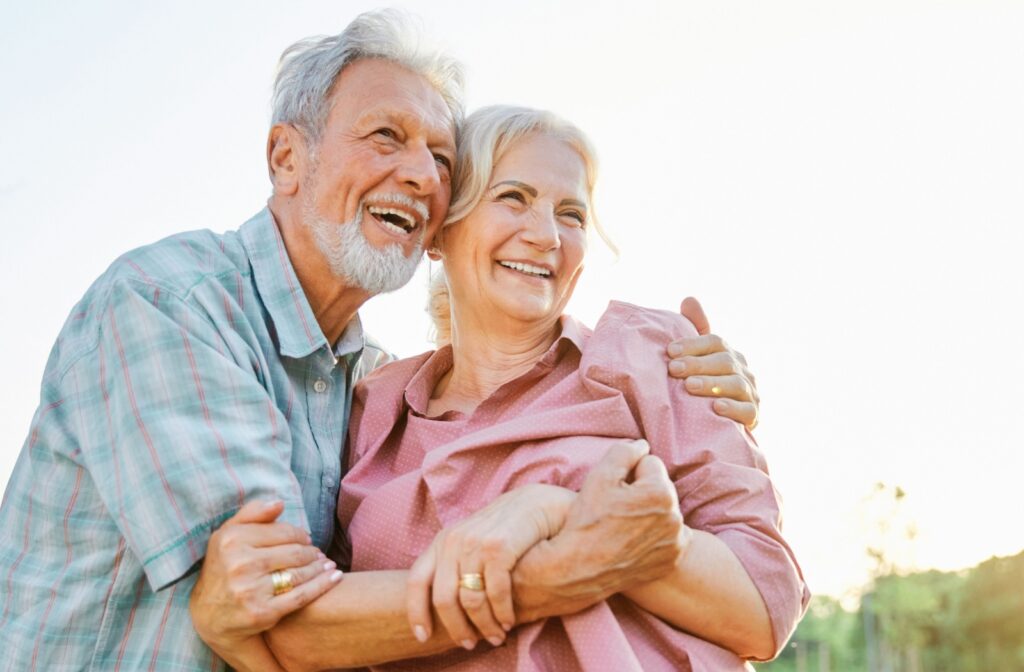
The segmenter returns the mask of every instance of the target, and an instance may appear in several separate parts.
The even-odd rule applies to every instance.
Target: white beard
[[[405,285],[413,276],[422,259],[424,230],[421,226],[413,251],[409,257],[404,256],[401,244],[394,243],[378,249],[368,241],[361,229],[364,205],[361,200],[354,220],[340,224],[318,215],[310,202],[304,204],[304,220],[311,230],[317,247],[326,258],[333,273],[351,285],[358,287],[373,295],[394,291]]]

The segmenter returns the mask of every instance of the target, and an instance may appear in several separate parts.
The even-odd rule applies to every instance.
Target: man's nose
[[[403,184],[413,189],[416,195],[423,196],[428,196],[437,192],[440,187],[441,179],[437,162],[432,151],[424,145],[414,145],[406,148],[403,154],[402,159],[397,171],[397,178]]]

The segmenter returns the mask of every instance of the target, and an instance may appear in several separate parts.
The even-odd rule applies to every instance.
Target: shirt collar
[[[405,401],[416,414],[426,415],[428,403],[437,384],[453,364],[452,345],[443,346],[432,353],[409,381],[405,389]],[[573,347],[582,354],[589,330],[574,318],[563,314],[560,318],[561,334],[538,361],[537,365],[528,373],[524,377],[539,369],[547,370],[554,367],[561,358],[566,346]]]
[[[240,227],[240,235],[252,268],[257,291],[270,316],[277,338],[280,355],[295,358],[305,357],[322,348],[329,346],[303,291],[288,255],[276,223],[269,208],[265,208]],[[357,319],[350,323],[339,342],[339,348],[348,341],[350,331],[357,332],[361,344],[362,334],[361,326]]]

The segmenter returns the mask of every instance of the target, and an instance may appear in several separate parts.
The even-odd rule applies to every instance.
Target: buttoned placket
[[[344,446],[345,434],[343,430],[347,419],[348,375],[349,366],[347,357],[337,357],[326,347],[311,358],[306,389],[307,406],[313,437],[321,457],[322,469],[316,521],[310,519],[314,542],[323,549],[330,543],[334,527],[334,513],[341,473],[341,457]]]

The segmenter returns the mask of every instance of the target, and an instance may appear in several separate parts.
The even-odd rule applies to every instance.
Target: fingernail
[[[505,632],[509,632],[512,628],[512,625],[506,623],[502,623],[501,626]]]
[[[422,643],[427,641],[428,637],[427,633],[425,629],[422,625],[415,625],[413,629],[415,638]]]
[[[728,404],[723,400],[719,399],[714,401],[713,406],[714,410],[718,412],[725,412],[728,408]]]
[[[462,647],[468,650],[473,650],[475,646],[475,642],[471,640],[467,639],[461,642]]]
[[[681,345],[675,342],[669,344],[668,348],[668,352],[670,356],[675,357],[679,356],[683,353],[683,349]]]
[[[343,571],[338,570],[331,574],[330,578],[331,582],[337,583],[343,576]]]
[[[686,363],[682,361],[678,360],[672,360],[669,364],[669,369],[670,373],[677,375],[681,375],[685,373],[687,369]]]
[[[496,647],[500,646],[503,642],[503,638],[496,636],[488,637],[488,641],[492,646]]]
[[[702,390],[704,386],[704,381],[700,378],[691,378],[686,379],[685,385],[688,390],[696,392]]]
[[[333,561],[329,561],[325,563],[324,563],[323,567],[324,571],[329,571],[335,568],[337,564]]]

